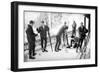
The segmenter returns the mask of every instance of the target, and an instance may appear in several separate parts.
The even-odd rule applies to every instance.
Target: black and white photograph
[[[58,4],[41,3],[21,2],[12,2],[12,22],[11,26],[12,32],[12,39],[11,58],[11,67],[12,71],[22,71],[39,70],[54,69],[71,68],[84,67],[88,67],[97,66],[97,7],[95,6],[76,5]]]
[[[90,32],[91,34],[90,28],[91,24],[90,23],[90,14],[71,13],[55,12],[48,12],[30,11],[24,11],[24,50],[24,62],[44,61],[59,60],[66,60],[83,59],[90,59],[91,57],[90,53],[91,51],[91,46],[90,38],[91,40]]]

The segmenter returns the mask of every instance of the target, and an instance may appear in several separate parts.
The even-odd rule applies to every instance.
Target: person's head
[[[67,22],[64,22],[64,26],[68,25],[67,24]]]
[[[76,27],[76,23],[74,19],[72,27]]]
[[[83,22],[81,22],[81,27],[83,27]]]
[[[42,22],[41,20],[42,26],[45,25],[43,20]]]
[[[64,22],[64,27],[67,27],[68,30],[67,22]]]
[[[29,22],[32,27],[34,23],[34,22],[35,21],[30,20],[32,21]]]
[[[76,23],[76,20],[72,21],[75,23]]]

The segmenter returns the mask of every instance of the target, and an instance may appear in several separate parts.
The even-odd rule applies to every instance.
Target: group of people
[[[85,27],[81,21],[81,25],[78,29],[79,33],[79,37],[77,42],[76,39],[77,38],[76,35],[76,24],[74,20],[72,27],[72,37],[71,35],[72,41],[71,39],[71,43],[69,46],[68,39],[68,31],[67,33],[68,27],[66,22],[64,22],[64,24],[57,34],[56,37],[55,52],[58,52],[62,49],[59,48],[61,44],[61,39],[63,35],[63,41],[66,42],[65,39],[66,37],[67,42],[67,46],[68,44],[67,48],[73,47],[72,46],[73,42],[74,44],[74,49],[76,47],[80,47],[81,49],[82,45],[84,38],[85,40],[86,34],[88,31]],[[35,55],[36,55],[35,50],[35,46],[36,38],[35,40],[36,36],[38,36],[38,34],[36,34],[33,30],[33,28],[32,28],[35,23],[35,22],[31,20],[28,25],[28,27],[26,31],[28,43],[29,45],[29,59],[35,59]],[[46,26],[44,21],[41,21],[41,25],[42,24],[38,29],[37,27],[37,31],[40,35],[41,43],[41,48],[42,52],[48,52],[47,48],[46,50],[47,42],[47,36],[48,34],[50,40],[51,38],[50,39],[50,34],[49,30],[50,30],[47,24]],[[50,42],[51,44],[51,41]],[[52,44],[51,45],[52,47]]]
[[[33,31],[33,28],[32,28],[35,23],[35,22],[31,20],[28,25],[28,27],[26,31],[28,43],[29,45],[29,58],[31,59],[35,59],[34,55],[35,56],[36,55],[35,50],[35,41],[36,41],[35,37],[39,35],[37,34]],[[42,27],[41,25],[38,29],[37,27],[37,32],[40,33],[41,44],[42,52],[49,52],[46,50],[47,42],[47,34],[50,35],[49,31],[49,27],[46,25],[45,25],[44,21],[41,21],[42,25]]]
[[[86,34],[88,31],[84,25],[83,26],[83,22],[80,23],[80,27],[78,28],[78,32],[79,36],[77,38],[76,33],[76,22],[74,20],[72,27],[72,34],[71,39],[72,37],[71,41],[71,45],[67,47],[72,47],[73,42],[74,43],[73,47],[76,48],[77,48],[76,51],[77,53],[78,51],[78,47],[81,53],[82,51],[82,46],[84,39],[85,41],[86,35]]]

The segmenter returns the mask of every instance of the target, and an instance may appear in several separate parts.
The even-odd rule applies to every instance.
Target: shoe
[[[62,49],[57,49],[60,51]]]
[[[35,56],[37,54],[35,53],[32,55]]]
[[[68,46],[65,48],[70,48],[72,46]]]
[[[44,52],[49,52],[46,50],[44,50]]]
[[[42,52],[45,52],[43,49]]]
[[[55,50],[55,52],[59,52],[59,50]]]
[[[35,59],[35,57],[31,57],[30,55],[29,59]]]

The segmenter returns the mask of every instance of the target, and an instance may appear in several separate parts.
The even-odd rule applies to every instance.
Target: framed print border
[[[58,69],[73,68],[89,67],[96,67],[97,65],[97,60],[98,56],[97,53],[98,55],[97,49],[98,51],[97,47],[98,49],[97,45],[98,47],[97,39],[98,41],[97,33],[98,35],[97,26],[98,28],[97,24],[98,20],[97,22],[98,18],[97,20],[98,16],[97,18],[98,14],[97,16],[97,9],[98,11],[97,6],[90,6],[76,5],[61,4],[54,4],[46,3],[42,3],[28,2],[23,2],[13,1],[15,2],[11,2],[11,70],[16,72],[17,71],[31,71],[35,70],[33,71],[38,70],[43,70]],[[45,67],[39,67],[37,68],[38,67],[34,68],[19,68],[18,65],[18,56],[19,58],[18,53],[18,48],[19,44],[18,46],[19,39],[18,41],[19,38],[17,37],[19,36],[18,32],[19,34],[18,29],[19,26],[18,21],[19,23],[18,18],[18,9],[19,11],[18,7],[19,5],[34,6],[42,6],[46,7],[44,6],[50,7],[54,7],[67,8],[65,7],[71,8],[75,8],[90,9],[94,9],[95,11],[95,64],[91,64],[81,65],[75,65],[65,66],[67,65],[63,66],[59,66]]]

